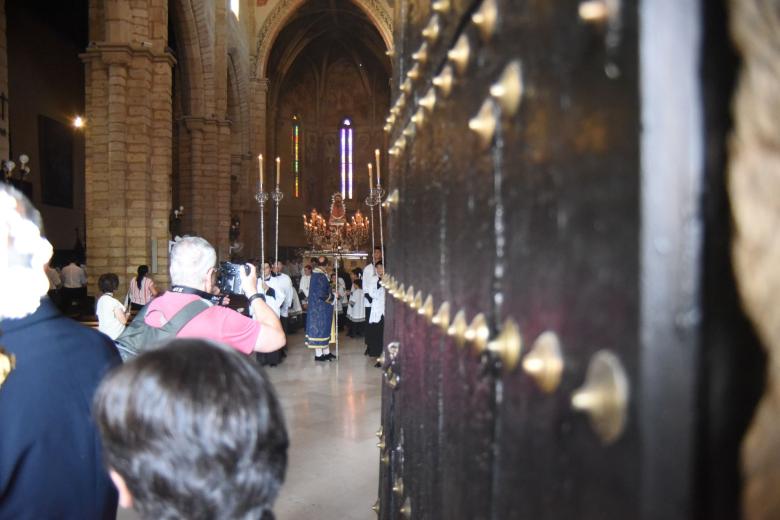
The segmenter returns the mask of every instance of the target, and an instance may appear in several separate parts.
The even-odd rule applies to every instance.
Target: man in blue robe
[[[328,263],[326,257],[319,257],[311,275],[306,323],[306,336],[305,341],[308,348],[315,350],[315,361],[320,362],[331,361],[337,358],[329,351],[329,345],[331,341],[333,321],[333,315],[332,292],[327,274],[324,270]]]

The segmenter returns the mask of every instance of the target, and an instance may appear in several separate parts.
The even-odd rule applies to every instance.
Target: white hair
[[[44,269],[52,254],[52,246],[41,234],[41,221],[39,213],[22,193],[7,185],[0,183],[0,292],[3,296],[0,300],[0,318],[21,318],[36,311],[42,297],[46,295],[49,285]]]
[[[203,285],[209,269],[215,267],[217,258],[215,250],[205,239],[195,236],[185,236],[176,242],[172,249],[170,257],[170,270],[171,282],[175,285],[185,286],[200,289]]]

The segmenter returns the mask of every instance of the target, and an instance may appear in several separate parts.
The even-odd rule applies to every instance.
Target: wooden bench
[[[75,316],[71,316],[71,318],[80,323],[91,328],[97,329],[99,325],[98,317],[93,314],[80,314]],[[128,321],[129,324],[136,317],[137,311],[133,310],[130,314]]]

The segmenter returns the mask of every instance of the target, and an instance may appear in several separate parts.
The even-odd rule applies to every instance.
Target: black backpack
[[[145,351],[154,349],[161,343],[174,336],[192,319],[210,306],[204,299],[199,299],[188,304],[180,310],[164,325],[158,328],[147,325],[144,320],[149,305],[144,306],[115,341],[121,357],[125,361]]]

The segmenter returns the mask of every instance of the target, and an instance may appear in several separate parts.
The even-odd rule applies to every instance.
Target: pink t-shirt
[[[183,338],[193,338],[208,339],[224,343],[245,354],[251,353],[254,349],[260,329],[259,323],[228,308],[220,306],[212,306],[197,315],[180,330],[176,337]],[[155,327],[161,327],[186,305],[198,299],[197,295],[192,294],[174,293],[169,291],[156,298],[150,303],[144,320],[146,324]]]

